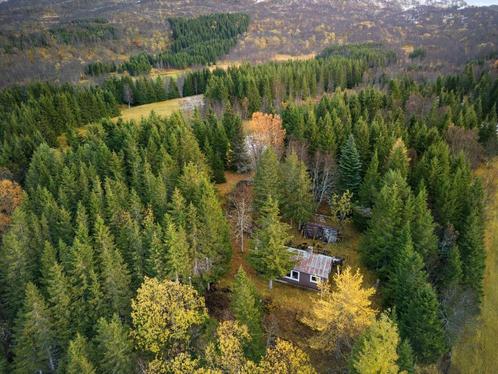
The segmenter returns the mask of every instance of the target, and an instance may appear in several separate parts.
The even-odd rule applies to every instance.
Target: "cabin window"
[[[300,275],[299,271],[293,270],[285,276],[287,277],[285,278],[293,279],[291,280],[299,281]]]
[[[314,275],[310,275],[310,282],[313,283],[318,283],[320,279],[320,278]]]

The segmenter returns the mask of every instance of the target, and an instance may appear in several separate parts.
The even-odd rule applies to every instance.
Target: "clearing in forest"
[[[193,96],[168,100],[147,104],[131,107],[132,108],[124,107],[121,111],[121,115],[112,119],[115,120],[121,118],[126,121],[131,120],[140,120],[141,118],[145,118],[149,116],[151,112],[155,112],[159,116],[168,116],[175,112],[180,110],[188,112],[192,111],[195,108],[203,105],[203,95]]]

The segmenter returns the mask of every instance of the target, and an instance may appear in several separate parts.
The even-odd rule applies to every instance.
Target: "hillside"
[[[497,7],[462,7],[463,2],[402,0],[398,1],[362,0],[344,2],[337,0],[312,0],[296,1],[288,0],[236,1],[192,0],[188,2],[177,0],[114,1],[110,0],[84,1],[55,1],[11,0],[0,4],[0,39],[4,47],[0,53],[0,85],[26,81],[33,78],[78,81],[87,63],[96,61],[119,62],[141,52],[157,53],[165,50],[172,41],[167,17],[189,16],[219,12],[242,12],[252,17],[249,31],[225,59],[235,61],[265,61],[278,54],[297,55],[317,53],[331,44],[369,41],[382,42],[394,47],[405,57],[408,64],[420,62],[407,57],[416,48],[427,50],[426,61],[430,69],[447,70],[472,58],[496,52],[498,15]],[[113,37],[98,42],[76,40],[68,43],[57,40],[50,31],[56,28],[68,28],[76,20],[87,20],[104,19],[113,30]],[[48,38],[31,34],[50,33]],[[25,41],[21,50],[19,46],[19,38]]]

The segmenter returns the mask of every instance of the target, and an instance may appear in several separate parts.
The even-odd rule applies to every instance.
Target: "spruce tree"
[[[87,341],[84,336],[83,336],[78,333],[74,339],[70,343],[68,349],[66,369],[66,374],[95,374],[96,372],[94,365],[91,360],[90,351]]]
[[[362,166],[360,156],[356,147],[354,136],[351,134],[341,149],[339,165],[339,184],[341,192],[348,190],[352,192],[356,198],[361,182],[361,172]]]
[[[260,300],[255,287],[241,266],[235,276],[235,280],[232,289],[231,309],[235,318],[243,325],[247,326],[251,338],[251,342],[247,350],[250,357],[254,360],[260,358],[264,351],[262,323],[262,313]]]
[[[386,163],[386,170],[395,170],[399,171],[401,175],[405,178],[408,176],[409,168],[409,161],[408,152],[406,147],[402,139],[397,139],[392,148]]]
[[[96,250],[99,251],[101,271],[101,280],[103,296],[103,307],[109,316],[116,313],[124,319],[129,313],[129,301],[131,297],[131,291],[130,286],[131,278],[125,263],[120,253],[115,247],[114,240],[109,230],[100,216],[97,215],[94,232]]]
[[[268,148],[263,153],[257,165],[255,178],[254,179],[254,199],[253,197],[255,211],[259,212],[260,208],[267,202],[269,195],[278,202],[281,200],[279,166],[279,162],[276,153],[272,148]]]
[[[400,372],[404,371],[408,374],[415,374],[415,362],[414,358],[413,351],[408,340],[407,339],[403,339],[398,346],[397,353],[398,351],[398,358],[397,362]]]
[[[484,275],[485,265],[485,251],[483,241],[483,230],[481,217],[479,211],[475,207],[466,218],[463,232],[461,232],[458,241],[463,267],[463,277],[464,283],[476,291],[480,297],[482,294],[482,283]]]
[[[51,315],[53,332],[58,348],[60,352],[65,352],[67,345],[74,330],[72,323],[73,306],[72,301],[72,293],[69,280],[65,274],[61,265],[56,262],[55,261],[49,271],[46,283],[46,292],[48,296],[48,303],[49,311]]]
[[[134,372],[133,351],[133,347],[128,327],[124,325],[116,314],[108,321],[102,318],[98,321],[96,341],[97,345],[97,357],[98,366],[102,373],[107,374],[119,373],[130,374]]]
[[[443,326],[441,319],[441,309],[435,292],[427,279],[427,274],[424,269],[423,261],[420,255],[414,251],[412,242],[409,233],[405,236],[405,242],[401,247],[399,252],[395,257],[388,285],[389,291],[396,309],[397,319],[401,337],[409,340],[416,356],[419,361],[426,364],[435,362],[446,351],[446,344]]]
[[[168,251],[166,255],[167,263],[169,271],[178,283],[180,277],[185,283],[192,273],[192,263],[191,252],[185,231],[183,227],[177,227],[171,222],[166,229],[166,244]]]
[[[398,172],[389,172],[385,178],[385,184],[377,195],[375,205],[372,211],[372,217],[369,223],[368,231],[360,245],[360,249],[364,263],[368,266],[378,271],[379,275],[382,280],[386,279],[393,257],[399,249],[400,243],[400,233],[405,223],[403,217],[405,209],[405,196],[409,190],[404,180]]]
[[[292,253],[287,250],[286,244],[290,237],[288,233],[288,225],[280,221],[279,211],[277,202],[270,196],[262,207],[259,214],[259,219],[257,223],[257,229],[254,235],[253,248],[250,257],[257,271],[263,274],[269,281],[269,287],[271,290],[273,280],[283,276],[291,270],[294,262]]]
[[[293,223],[297,223],[299,227],[310,219],[313,213],[314,205],[312,190],[311,181],[304,163],[298,159],[296,153],[292,152],[286,159],[281,168],[282,198],[280,204],[283,217]]]
[[[423,257],[426,264],[431,269],[436,260],[438,240],[435,234],[435,224],[427,203],[427,194],[424,186],[422,185],[414,201],[411,225],[410,225],[414,249]]]
[[[381,177],[379,171],[379,162],[378,158],[377,151],[374,152],[366,172],[358,194],[359,200],[362,205],[366,207],[372,207],[376,199],[376,196],[380,187],[381,181]]]
[[[53,327],[50,312],[42,296],[34,284],[28,283],[26,287],[24,305],[21,311],[16,324],[14,354],[15,352],[14,369],[14,373],[19,373],[50,372],[56,369],[55,345],[53,333]]]

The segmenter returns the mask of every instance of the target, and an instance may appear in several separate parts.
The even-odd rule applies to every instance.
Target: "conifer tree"
[[[45,301],[35,285],[28,283],[26,287],[24,305],[17,320],[15,336],[15,348],[14,373],[20,373],[45,372],[54,371],[56,367],[55,346],[53,331],[53,327],[49,310],[46,305]]]
[[[423,363],[435,362],[446,349],[444,331],[440,315],[441,311],[437,296],[431,285],[428,281],[421,256],[414,250],[409,231],[404,236],[404,242],[395,258],[388,287],[396,309],[397,319],[401,337],[409,340],[418,360]]]
[[[253,197],[255,211],[258,212],[267,201],[268,197],[271,196],[274,200],[281,201],[279,167],[279,162],[276,154],[272,148],[267,148],[263,153],[257,165],[255,178],[254,179],[254,199]]]
[[[258,227],[254,235],[253,248],[250,257],[257,271],[263,274],[269,281],[269,287],[271,290],[273,280],[283,276],[291,270],[294,261],[292,253],[288,251],[285,245],[290,238],[288,231],[288,225],[280,221],[279,209],[276,201],[270,195],[266,202],[262,207],[259,216]]]
[[[404,338],[398,346],[398,358],[397,362],[399,369],[402,373],[404,371],[408,374],[415,374],[415,362],[412,349],[408,340]]]
[[[373,155],[370,162],[361,185],[358,196],[361,204],[366,207],[372,207],[376,200],[376,196],[380,188],[381,181],[381,177],[379,171],[379,162],[378,158],[377,151],[374,151]]]
[[[124,319],[129,313],[129,301],[131,297],[130,286],[131,279],[125,263],[120,253],[115,247],[114,240],[109,230],[100,216],[97,216],[94,229],[95,245],[100,257],[101,263],[101,280],[103,296],[103,308],[107,310],[109,315],[116,313]]]
[[[240,267],[235,277],[235,281],[233,285],[232,292],[231,309],[235,318],[243,325],[247,326],[251,340],[248,351],[250,358],[257,360],[263,354],[264,348],[262,340],[263,338],[263,333],[261,325],[262,313],[259,297],[254,285],[248,277],[244,270]]]
[[[458,241],[463,267],[463,281],[481,296],[482,294],[482,281],[484,276],[485,262],[485,252],[483,244],[483,233],[482,222],[477,208],[474,208],[466,218],[465,221],[464,229],[459,238]]]
[[[73,308],[72,301],[72,294],[69,280],[65,274],[61,265],[56,262],[55,261],[49,271],[46,283],[46,292],[48,296],[48,301],[49,311],[51,316],[54,336],[58,347],[61,352],[65,352],[73,330],[72,323],[72,312]]]
[[[411,224],[410,226],[414,248],[424,259],[429,268],[431,268],[436,259],[438,242],[435,233],[435,224],[431,213],[427,204],[427,194],[424,186],[422,185],[414,201]]]
[[[362,166],[360,156],[356,147],[354,136],[351,134],[341,149],[339,164],[339,180],[340,190],[343,192],[347,190],[352,191],[355,197],[357,195],[361,182],[361,172]]]
[[[293,223],[297,223],[299,227],[304,223],[308,221],[313,213],[314,207],[314,203],[313,199],[311,181],[304,163],[299,160],[295,152],[292,152],[286,159],[281,168],[282,198],[280,204],[282,212],[282,216]]]
[[[399,342],[398,330],[396,324],[383,312],[378,319],[361,335],[354,345],[350,361],[351,372],[361,374],[373,373],[396,374],[400,371],[397,364],[398,356],[397,350]]]
[[[386,170],[395,170],[399,171],[401,175],[405,178],[408,176],[409,168],[409,161],[408,152],[403,140],[399,138],[397,139],[392,148],[386,163]]]
[[[183,227],[177,227],[171,222],[166,229],[166,243],[168,250],[166,256],[168,268],[175,279],[178,283],[180,277],[185,283],[192,273],[192,265],[191,252],[185,231]]]
[[[90,351],[87,341],[84,336],[83,336],[78,333],[74,339],[69,343],[66,368],[66,373],[71,374],[95,374],[96,372],[94,365],[91,360]]]
[[[96,341],[97,345],[98,366],[102,373],[107,374],[118,373],[129,374],[133,373],[133,348],[128,327],[124,325],[115,313],[112,318],[108,321],[102,318],[98,321]]]
[[[404,225],[403,214],[405,210],[405,201],[404,197],[407,193],[407,188],[406,183],[398,172],[390,172],[386,173],[385,184],[377,195],[375,205],[372,211],[372,217],[370,221],[368,230],[360,246],[360,249],[364,262],[370,267],[377,270],[381,279],[385,279],[394,255],[398,251],[400,243],[400,233]]]

